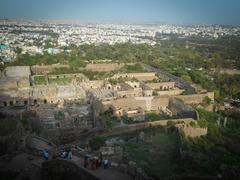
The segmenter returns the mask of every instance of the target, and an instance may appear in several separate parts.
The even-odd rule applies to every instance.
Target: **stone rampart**
[[[214,101],[214,92],[206,92],[208,93],[201,94],[185,95],[181,95],[175,96],[176,98],[181,99],[184,103],[189,104],[198,104],[202,103],[203,99],[207,96],[208,97],[213,101]]]

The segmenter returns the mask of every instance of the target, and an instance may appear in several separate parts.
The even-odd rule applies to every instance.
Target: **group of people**
[[[102,165],[104,169],[108,168],[110,165],[110,161],[106,159],[104,159],[102,158],[102,154],[98,155],[100,156],[95,156],[91,157],[90,155],[85,155],[84,160],[84,167],[92,170],[95,170],[101,167]]]
[[[67,160],[71,160],[72,158],[72,152],[71,148],[61,147],[59,151],[55,150],[52,152],[51,150],[52,159],[55,159],[59,157]],[[45,149],[42,152],[43,158],[46,160],[48,160],[50,155],[49,150]]]
[[[87,154],[84,157],[84,167],[88,169],[95,170],[101,167],[101,166],[105,169],[106,169],[110,166],[110,162],[107,158],[103,159],[102,154],[101,152],[98,156],[91,156]],[[67,160],[71,160],[73,155],[72,156],[72,151],[71,147],[61,146],[59,150],[55,149],[55,151],[51,152],[52,156],[51,155],[52,159],[60,158],[59,157]],[[42,155],[45,160],[48,160],[50,155],[49,150],[45,149],[43,150],[42,151]]]
[[[60,150],[60,157],[64,159],[71,160],[72,158],[72,152],[71,148],[64,148]]]

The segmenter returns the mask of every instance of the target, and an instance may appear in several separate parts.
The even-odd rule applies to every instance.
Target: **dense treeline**
[[[189,39],[176,39],[174,38],[167,41],[161,41],[154,46],[143,44],[136,45],[131,43],[120,44],[110,45],[106,44],[96,45],[82,45],[78,47],[74,46],[64,48],[65,52],[55,55],[50,55],[46,54],[42,55],[38,55],[33,57],[26,55],[21,56],[12,64],[29,65],[38,64],[42,64],[64,63],[73,65],[82,66],[83,60],[93,60],[106,59],[117,60],[123,62],[143,62],[160,61],[163,67],[170,67],[174,64],[180,65],[184,65],[186,67],[205,68],[207,69],[220,67],[229,68],[240,68],[239,58],[240,56],[240,42],[231,39],[227,41],[225,45],[211,44],[212,43],[217,43],[216,40],[209,40],[203,44],[199,44],[199,42],[193,38]],[[69,53],[65,50],[69,50],[72,52]],[[229,41],[233,43],[231,47]]]

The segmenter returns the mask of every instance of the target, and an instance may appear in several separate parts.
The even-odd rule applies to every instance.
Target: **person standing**
[[[108,160],[106,158],[103,162],[104,169],[107,169],[108,165]]]

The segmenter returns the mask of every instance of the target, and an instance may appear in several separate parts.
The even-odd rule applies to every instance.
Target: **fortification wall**
[[[170,98],[169,102],[169,106],[168,107],[172,113],[172,115],[176,116],[180,118],[189,118],[196,119],[197,121],[198,117],[197,112],[190,106],[185,104],[181,101],[175,98]]]
[[[81,78],[86,80],[87,78],[84,74],[80,73],[74,73],[70,74],[66,74],[52,75],[48,75],[48,78],[51,79],[66,78]],[[37,76],[36,74],[35,76]]]
[[[86,89],[88,90],[89,89],[98,89],[103,87],[104,85],[104,81],[102,80],[94,80],[90,81],[82,82],[81,85],[82,86]]]
[[[160,96],[174,96],[182,94],[184,91],[183,89],[170,89],[172,90],[162,91],[156,91],[156,93]]]
[[[117,70],[123,67],[125,65],[122,63],[97,63],[96,64],[90,63],[92,64],[87,64],[85,68],[83,69],[85,69],[93,71],[105,72]]]
[[[138,130],[148,127],[153,126],[167,126],[169,121],[175,123],[175,126],[181,130],[187,137],[198,137],[207,134],[208,130],[207,128],[193,127],[189,126],[190,122],[198,123],[193,119],[191,118],[181,118],[183,119],[178,119],[162,120],[151,122],[145,122],[127,125],[122,125],[113,127],[111,131],[102,133],[102,136],[116,135],[119,134],[127,133]]]
[[[60,86],[54,86],[50,85],[48,86],[35,86],[33,89],[32,94],[32,98],[35,99],[46,99],[49,103],[51,100],[54,104],[55,103],[59,100],[70,100],[81,99],[86,97],[86,94],[82,87],[80,86],[69,85],[65,86],[64,85]]]
[[[179,95],[174,97],[181,99],[185,104],[197,104],[202,103],[203,99],[207,96],[208,97],[213,101],[214,101],[214,92],[206,92],[208,93],[201,94],[185,95]]]
[[[0,91],[3,91],[16,90],[18,89],[17,82],[11,78],[4,78],[0,79]]]
[[[143,81],[152,80],[156,79],[155,73],[149,72],[151,73],[126,73],[116,74],[111,78],[135,78],[139,80],[139,81]]]
[[[28,66],[9,66],[5,68],[4,73],[6,77],[25,77],[29,78],[29,77],[31,74],[30,67]]]
[[[111,102],[112,106],[114,106],[117,110],[118,108],[127,109],[135,109],[139,107],[141,107],[143,109],[147,109],[147,107],[145,101],[146,100],[140,99],[136,100],[135,98],[123,98],[114,100]]]
[[[30,86],[29,78],[16,78],[8,77],[4,77],[0,79],[0,91],[5,91],[14,90],[26,88],[29,88]]]
[[[182,118],[184,119],[180,119],[162,120],[150,122],[145,122],[133,124],[128,125],[124,125],[114,126],[111,131],[108,132],[104,132],[103,136],[107,136],[112,135],[126,133],[141,129],[151,126],[167,126],[168,122],[170,121],[176,123],[181,123],[188,124],[193,121],[194,122],[196,121],[191,118]]]
[[[105,111],[108,107],[113,106],[114,108],[115,109],[125,109],[125,110],[141,108],[145,111],[158,111],[167,107],[169,103],[169,98],[165,97],[131,97],[127,98],[121,98],[110,101],[106,101],[101,103],[103,104]]]
[[[183,125],[180,125],[176,127],[179,127],[181,131],[183,131],[186,136],[189,137],[193,137],[191,138],[198,137],[199,137],[207,134],[208,130],[207,128],[194,127]]]
[[[54,71],[56,70],[54,69],[61,68],[70,68],[70,67],[69,65],[65,65],[55,64],[53,65],[37,65],[31,66],[31,71],[35,74],[43,74],[50,73]]]
[[[117,91],[117,95],[121,97],[130,97],[141,96],[142,95],[142,91],[143,90],[139,89],[134,90],[136,89],[131,89],[127,90]]]
[[[151,110],[154,111],[158,111],[162,109],[165,109],[169,104],[169,98],[167,97],[155,97],[152,101],[152,105]]]
[[[52,103],[58,103],[59,101],[68,100],[75,100],[82,99],[86,98],[86,93],[84,89],[80,86],[69,85],[67,86],[59,86],[50,85],[46,86],[36,86],[26,89],[17,90],[0,92],[1,99],[0,100],[0,107],[6,106],[23,105],[33,104]]]
[[[158,83],[146,83],[147,86],[155,90],[164,90],[166,87],[166,89],[170,89],[175,87],[175,82],[162,82]]]

